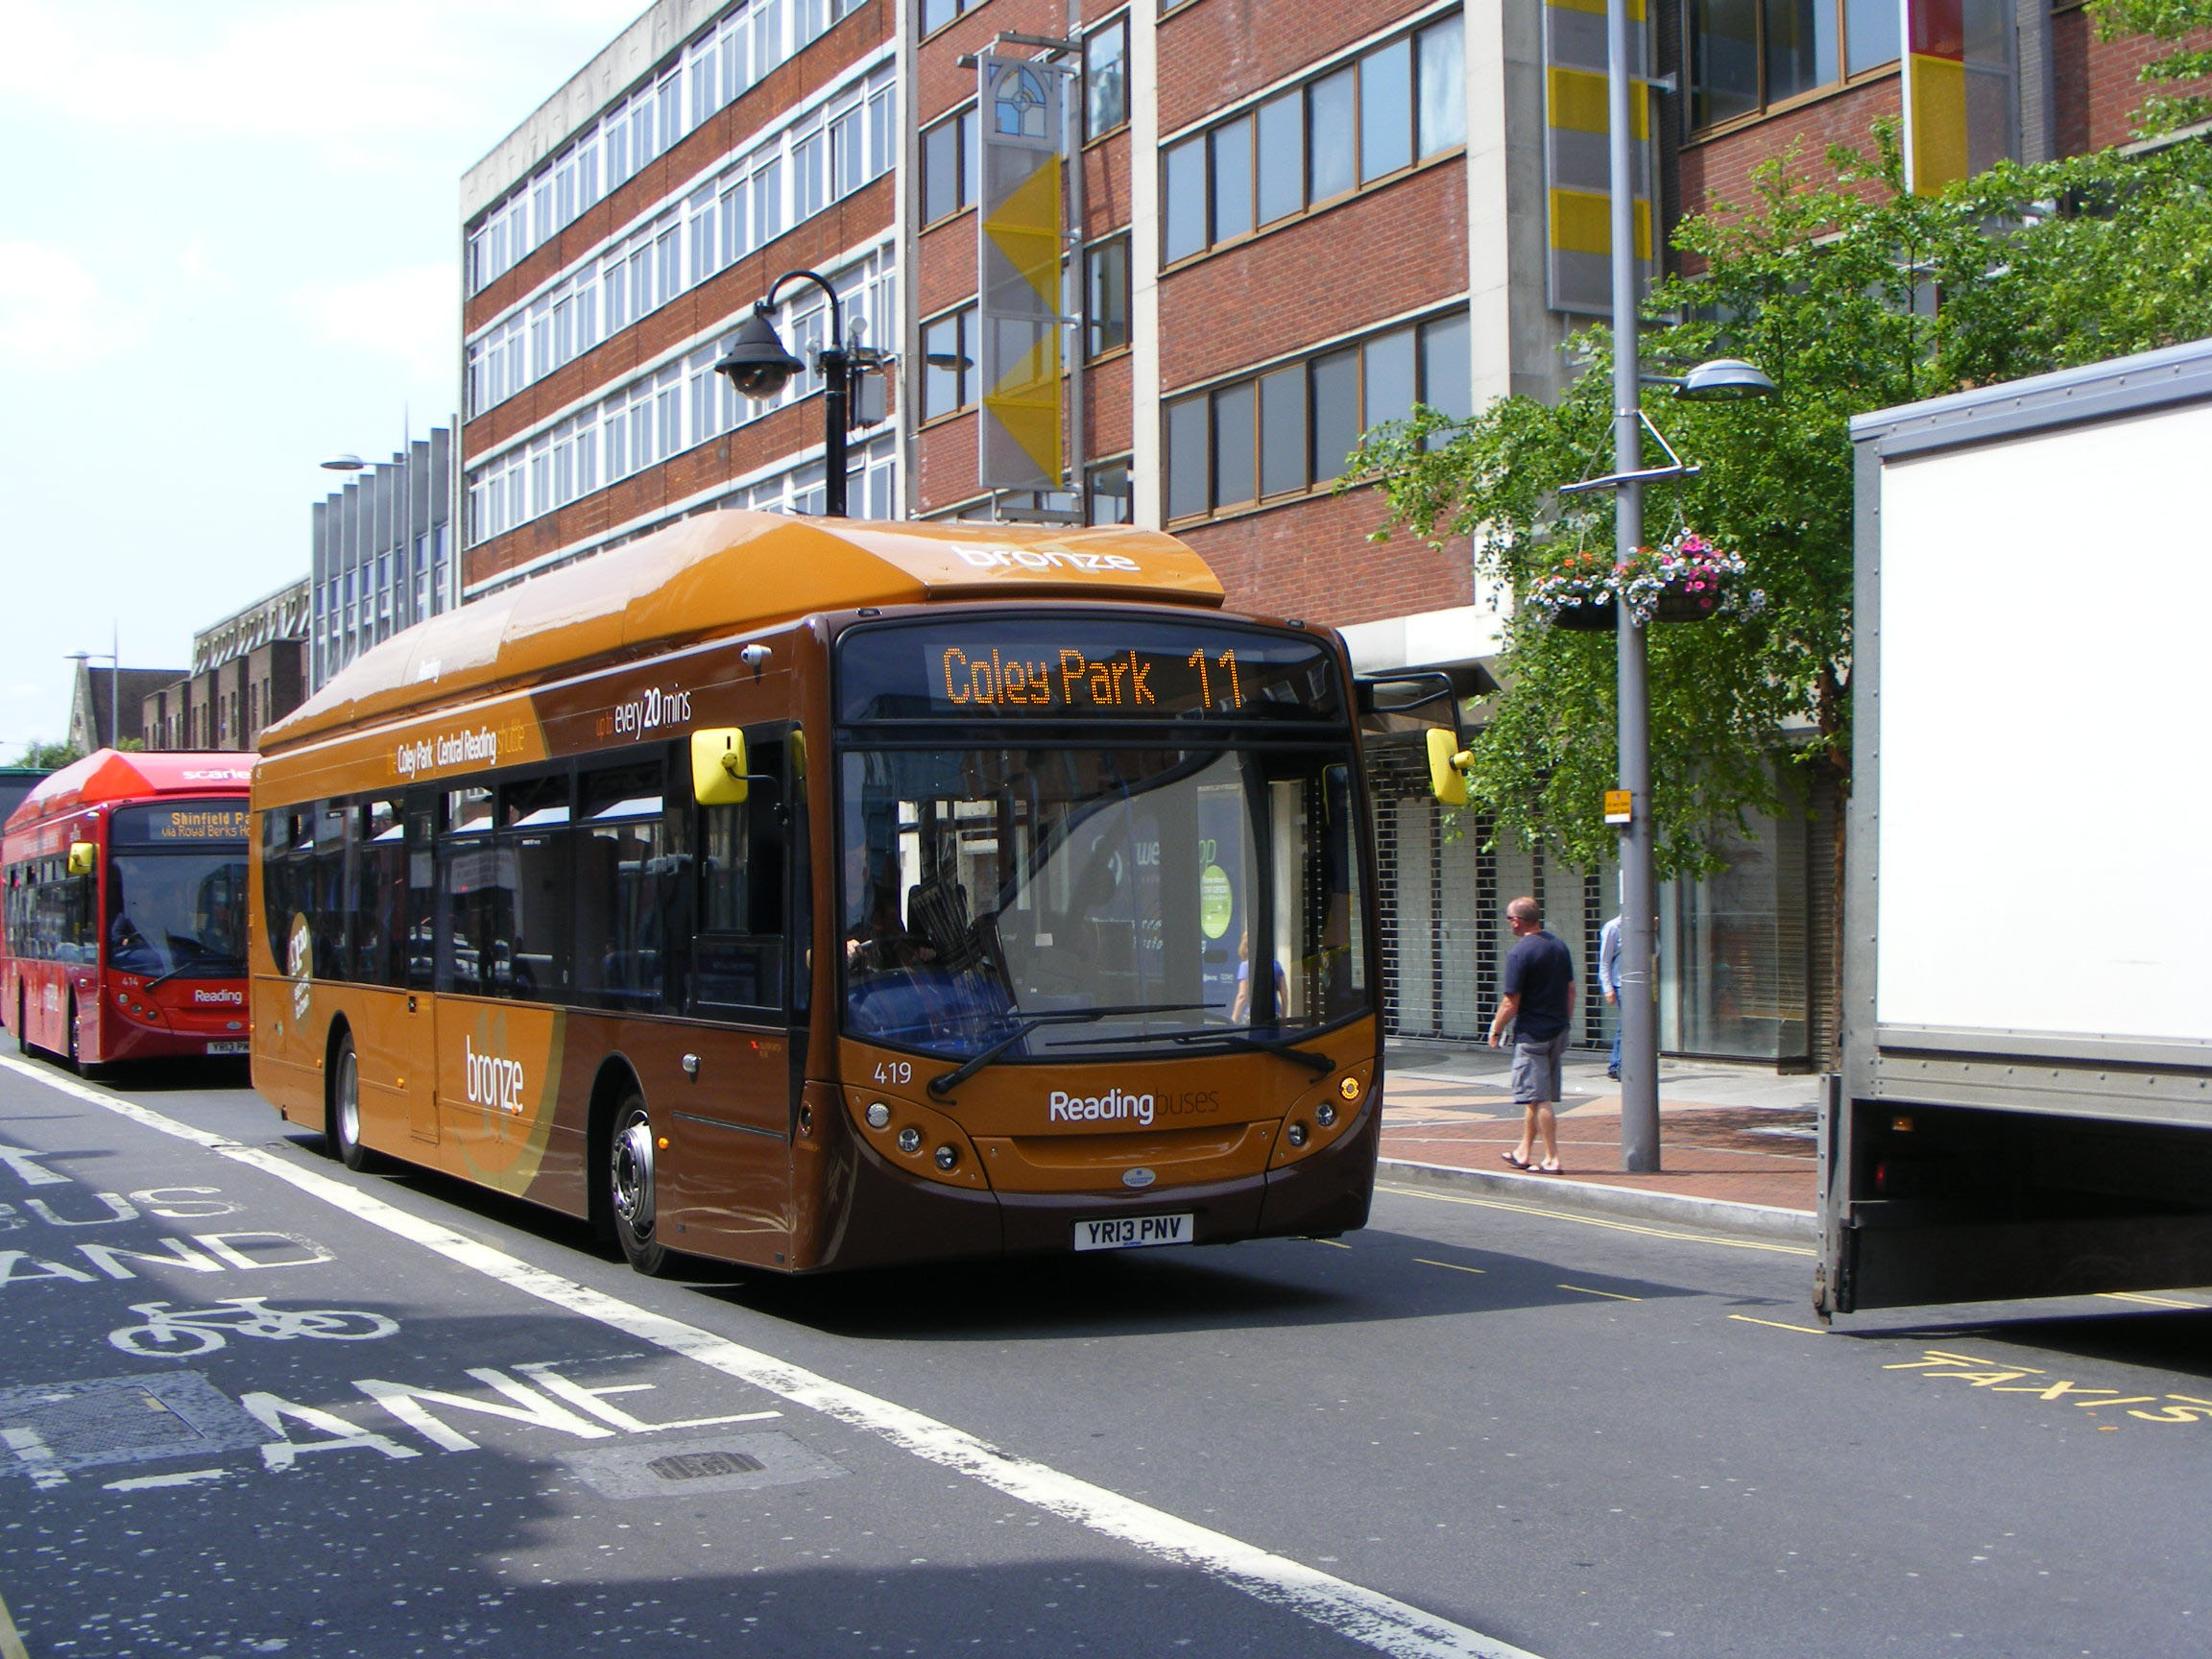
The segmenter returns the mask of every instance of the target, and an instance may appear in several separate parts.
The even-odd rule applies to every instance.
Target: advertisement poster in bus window
[[[1226,1016],[1233,1003],[1238,981],[1238,941],[1250,919],[1242,914],[1244,790],[1240,784],[1201,785],[1198,790],[1197,904],[1200,936],[1202,1002]]]

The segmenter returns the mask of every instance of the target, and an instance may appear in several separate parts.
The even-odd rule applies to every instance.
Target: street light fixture
[[[826,295],[830,315],[830,337],[818,353],[825,385],[825,517],[848,517],[847,480],[849,414],[852,380],[860,368],[859,354],[846,348],[841,301],[828,279],[811,270],[798,270],[779,276],[743,324],[730,350],[714,364],[714,371],[727,376],[735,392],[751,400],[762,401],[776,397],[805,365],[787,349],[769,318],[779,292],[789,280],[810,281]]]

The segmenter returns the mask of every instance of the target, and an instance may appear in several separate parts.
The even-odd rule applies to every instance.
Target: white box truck
[[[1815,1301],[1820,1311],[2212,1285],[2212,340],[1871,414],[1853,421],[1857,498],[1853,768],[1843,902],[1843,1062],[1820,1121],[1821,1254]]]

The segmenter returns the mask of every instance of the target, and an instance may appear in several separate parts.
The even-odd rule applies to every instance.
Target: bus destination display
[[[200,801],[117,808],[111,823],[110,841],[114,846],[173,846],[228,843],[243,844],[249,834],[250,813],[245,802]]]
[[[853,631],[841,641],[841,717],[850,722],[890,719],[1123,719],[1328,720],[1340,709],[1332,660],[1318,640],[1228,628],[1070,618],[1062,625],[1033,622],[1014,626],[981,617],[969,626],[926,625]]]

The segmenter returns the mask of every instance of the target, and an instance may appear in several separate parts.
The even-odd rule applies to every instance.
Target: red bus
[[[6,932],[0,947],[0,1013],[23,1053],[36,1049],[62,1056],[81,1071],[120,1060],[250,1053],[246,962],[250,754],[123,753],[106,748],[44,779],[8,819],[0,848]]]

